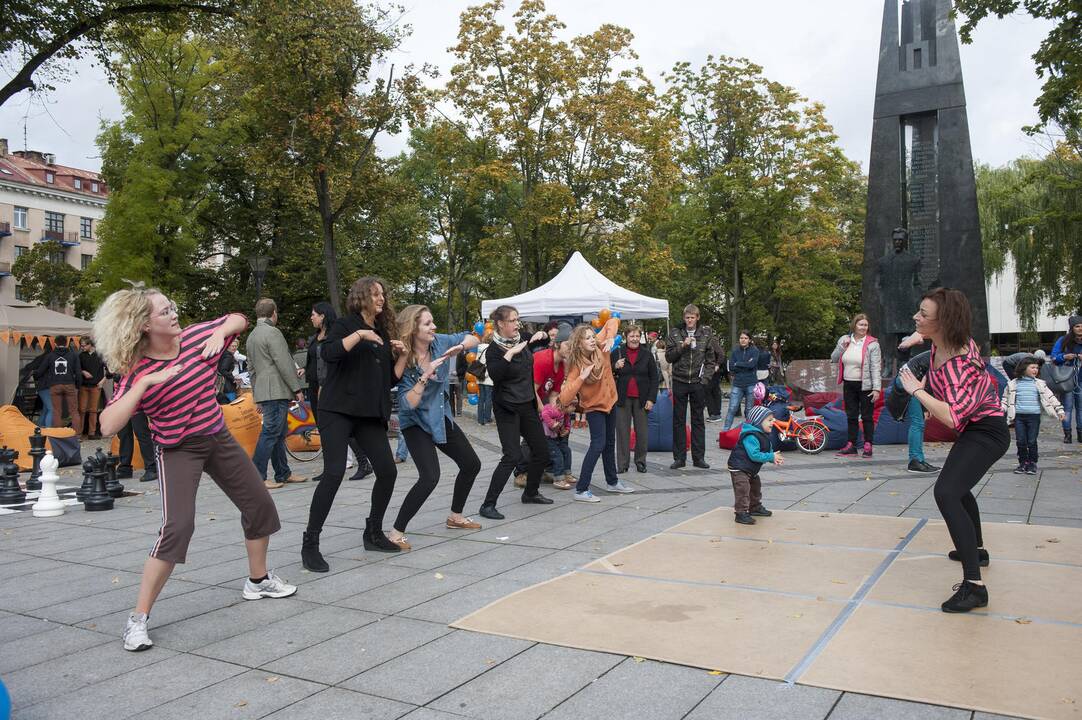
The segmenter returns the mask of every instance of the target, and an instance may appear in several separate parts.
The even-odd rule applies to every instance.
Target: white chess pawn
[[[31,507],[34,517],[55,517],[64,514],[65,507],[56,490],[56,486],[59,479],[57,474],[58,462],[48,450],[40,463],[42,473],[40,478],[42,485],[38,501]]]

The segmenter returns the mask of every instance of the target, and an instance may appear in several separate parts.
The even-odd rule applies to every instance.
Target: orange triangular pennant
[[[10,339],[10,331],[2,331],[0,334],[0,341],[7,343]]]
[[[12,337],[15,342],[18,343],[23,339],[23,333],[16,331],[12,331]]]

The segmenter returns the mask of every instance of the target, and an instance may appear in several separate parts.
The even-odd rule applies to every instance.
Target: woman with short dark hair
[[[934,496],[955,547],[947,556],[963,563],[963,581],[954,587],[956,593],[941,605],[942,611],[952,613],[965,612],[988,605],[988,592],[981,578],[980,567],[989,565],[989,554],[984,548],[977,502],[971,490],[1009,447],[1009,436],[994,382],[988,373],[978,347],[971,337],[972,311],[968,300],[961,290],[938,288],[925,295],[914,318],[917,332],[931,340],[930,368],[919,381],[907,365],[898,373],[903,386],[934,418],[960,432],[934,485]]]

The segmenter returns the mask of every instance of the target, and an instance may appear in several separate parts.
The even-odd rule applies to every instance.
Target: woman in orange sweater
[[[620,321],[616,317],[608,320],[602,330],[596,334],[590,325],[580,325],[571,333],[569,366],[560,393],[560,402],[567,406],[577,395],[580,409],[584,411],[590,432],[590,445],[584,457],[574,496],[575,501],[600,502],[590,490],[592,472],[600,456],[602,460],[608,493],[629,493],[634,491],[617,477],[615,455],[615,418],[612,411],[617,399],[617,390],[610,361],[610,352]]]

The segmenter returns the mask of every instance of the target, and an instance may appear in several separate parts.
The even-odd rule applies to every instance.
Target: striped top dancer
[[[940,365],[936,365],[937,347],[933,344],[930,357],[930,367],[927,377],[927,392],[948,404],[954,430],[961,432],[968,424],[984,418],[1002,414],[995,384],[988,372],[977,345],[971,338],[966,354],[951,356]]]
[[[945,613],[962,613],[988,605],[988,591],[982,580],[980,567],[989,565],[989,553],[984,549],[978,504],[971,490],[1008,448],[1009,438],[1003,413],[1000,409],[993,384],[971,334],[972,310],[966,295],[956,289],[936,288],[925,295],[914,318],[917,334],[932,341],[929,372],[919,381],[907,364],[898,374],[904,389],[935,419],[958,430],[959,434],[934,485],[934,496],[955,548],[947,554],[950,559],[960,561],[963,567],[963,581],[954,587],[956,592],[940,606]]]
[[[144,392],[135,409],[147,414],[154,443],[166,447],[176,446],[189,436],[214,434],[224,429],[225,421],[214,391],[219,353],[209,358],[203,357],[205,345],[212,335],[235,316],[227,315],[214,320],[191,325],[181,331],[179,338],[180,347],[178,355],[173,360],[160,360],[143,356],[120,382],[110,403],[115,403],[145,376],[179,365],[183,369],[172,381],[150,387]],[[223,347],[228,347],[238,335],[234,334],[225,338]]]
[[[98,350],[109,366],[123,374],[115,395],[100,416],[101,433],[109,436],[124,426],[135,412],[145,413],[154,439],[162,509],[162,525],[145,565],[134,613],[129,616],[123,642],[126,651],[148,650],[153,644],[148,633],[149,613],[177,563],[184,563],[195,524],[195,500],[201,476],[205,471],[240,510],[250,573],[241,593],[246,600],[289,597],[297,591],[266,568],[269,536],[281,528],[276,508],[254,464],[227,429],[215,398],[215,375],[220,354],[248,324],[245,317],[236,313],[182,329],[178,320],[176,305],[158,290],[138,287],[110,294],[95,314],[93,332]]]

